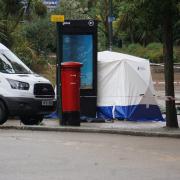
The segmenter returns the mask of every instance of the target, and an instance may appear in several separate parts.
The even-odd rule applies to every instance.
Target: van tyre
[[[44,115],[38,115],[34,116],[21,116],[20,118],[21,122],[25,125],[38,125],[42,122],[44,117],[42,116]]]
[[[6,108],[3,102],[1,100],[0,103],[0,125],[1,125],[7,121],[8,117],[8,113]]]

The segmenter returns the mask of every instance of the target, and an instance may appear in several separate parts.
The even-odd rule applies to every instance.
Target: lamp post
[[[56,111],[58,116],[60,125],[62,125],[63,121],[62,116],[62,104],[61,87],[61,64],[63,57],[63,50],[62,43],[63,39],[62,34],[62,24],[64,21],[64,15],[51,15],[51,22],[57,23],[56,24],[57,32],[57,55],[56,72],[56,87],[57,103],[57,111]]]

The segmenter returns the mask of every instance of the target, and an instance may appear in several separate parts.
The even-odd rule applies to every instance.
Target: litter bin
[[[62,116],[61,125],[67,125],[76,126],[80,126],[80,69],[82,65],[81,63],[77,62],[63,62],[65,63],[61,63],[61,77],[62,97]]]

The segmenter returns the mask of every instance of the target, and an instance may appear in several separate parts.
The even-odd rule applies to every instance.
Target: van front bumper
[[[12,98],[5,98],[5,100],[9,113],[9,115],[14,116],[32,115],[47,115],[55,111],[56,109],[56,100],[52,99],[43,99],[25,98],[15,98],[10,97]]]

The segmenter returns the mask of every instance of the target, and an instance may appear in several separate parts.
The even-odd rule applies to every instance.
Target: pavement
[[[180,139],[172,138],[141,137],[139,136],[128,136],[112,134],[84,133],[70,133],[58,132],[36,131],[8,130],[4,130],[0,129],[0,143],[1,147],[0,160],[0,180],[180,180]]]
[[[116,134],[127,135],[140,136],[161,137],[163,137],[180,138],[180,128],[167,128],[166,126],[166,122],[142,122],[120,121],[116,120],[109,122],[83,122],[80,127],[70,126],[60,126],[59,124],[59,120],[57,119],[44,119],[42,123],[40,125],[36,126],[30,126],[24,125],[19,121],[21,120],[17,120],[13,119],[15,120],[9,120],[4,124],[0,126],[0,129],[13,129],[22,130],[41,131],[72,132],[93,133],[97,133]],[[178,121],[180,127],[180,116],[178,116]]]

